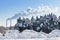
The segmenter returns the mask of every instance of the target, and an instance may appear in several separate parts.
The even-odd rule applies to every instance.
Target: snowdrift
[[[54,30],[50,33],[48,34],[47,34],[43,32],[36,32],[32,30],[25,30],[21,33],[17,30],[7,30],[4,37],[3,35],[2,37],[2,34],[0,34],[0,40],[2,38],[3,39],[7,38],[8,39],[20,39],[24,38],[22,39],[28,38],[26,39],[30,38],[28,39],[37,38],[53,38],[60,37],[60,30],[56,30],[58,29]]]

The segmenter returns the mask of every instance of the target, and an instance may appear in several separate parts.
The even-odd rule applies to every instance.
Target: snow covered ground
[[[5,38],[10,39],[34,39],[32,38],[36,39],[40,38],[38,39],[49,40],[53,40],[51,39],[55,40],[59,40],[60,38],[60,30],[56,30],[58,29],[54,30],[50,33],[48,34],[47,34],[43,32],[36,32],[32,30],[25,30],[21,33],[20,34],[18,30],[7,30],[4,37],[3,35],[2,37],[2,34],[0,34],[0,39],[7,39]]]

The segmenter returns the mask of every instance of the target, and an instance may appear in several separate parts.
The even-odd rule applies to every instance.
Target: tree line
[[[38,17],[37,15],[35,19],[32,15],[31,19],[27,18],[22,17],[24,18],[22,20],[20,16],[17,20],[17,23],[16,23],[14,28],[20,31],[21,32],[26,29],[31,30],[33,30],[37,32],[43,31],[41,32],[49,33],[53,30],[58,29],[60,30],[60,16],[58,17],[54,14],[50,13],[52,14],[43,15],[45,16],[43,16]]]

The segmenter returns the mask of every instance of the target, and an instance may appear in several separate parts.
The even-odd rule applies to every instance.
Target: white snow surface
[[[48,38],[46,39],[51,38],[59,38],[60,36],[60,30],[56,30],[58,29],[54,30],[50,33],[48,34],[47,34],[43,32],[36,32],[32,30],[25,30],[21,33],[17,30],[7,30],[5,34],[5,36],[3,36],[0,32],[0,39],[7,39],[5,38],[10,39],[26,39],[30,38],[28,39],[37,38],[46,38],[44,39]]]

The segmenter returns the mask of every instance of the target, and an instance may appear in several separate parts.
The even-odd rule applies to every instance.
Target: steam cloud
[[[12,17],[7,19],[8,20],[14,19],[20,17],[24,17],[25,15],[25,17],[38,16],[51,13],[57,13],[58,9],[58,7],[52,8],[48,6],[40,6],[36,8],[32,8],[30,7],[25,11],[21,11],[20,13],[16,14]]]

